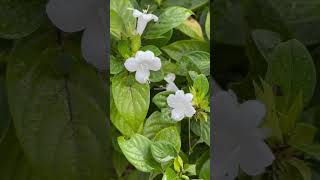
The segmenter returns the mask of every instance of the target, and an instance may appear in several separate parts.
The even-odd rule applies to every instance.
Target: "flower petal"
[[[168,73],[166,77],[164,79],[166,82],[171,83],[169,82],[174,82],[175,78],[176,78],[175,74],[171,73]]]
[[[143,13],[136,9],[133,9],[133,16],[137,18],[141,16],[142,14],[143,16]]]
[[[272,164],[272,163],[275,158],[270,149],[263,141],[258,141],[254,143],[246,144],[245,146],[241,146],[239,158],[240,162],[240,167],[249,175],[255,176],[264,172],[265,168]]]
[[[180,121],[184,118],[184,114],[183,110],[176,108],[177,109],[173,109],[171,112],[171,118],[176,121]]]
[[[144,84],[149,80],[150,73],[149,70],[142,69],[138,68],[140,69],[137,69],[135,76],[136,79],[139,83]]]
[[[168,83],[166,87],[166,91],[170,91],[175,92],[179,90],[175,83],[171,82],[169,83]]]
[[[186,95],[185,93],[185,100],[189,102],[192,102],[193,96],[191,93],[187,93]]]
[[[104,25],[102,23],[98,17],[97,19],[93,20],[92,21],[88,27],[84,32],[82,38],[81,47],[82,45],[82,52],[83,56],[87,62],[93,65],[100,70],[106,70],[107,68],[107,55],[109,50],[107,40],[109,35],[106,30]]]
[[[175,95],[174,94],[170,94],[167,98],[167,102],[168,106],[172,108],[176,107],[177,103],[177,99]]]
[[[264,117],[266,112],[265,106],[260,102],[256,100],[249,100],[240,105],[239,107],[241,122],[242,120],[243,125],[246,125],[246,127],[256,127],[260,124]]]
[[[124,65],[127,70],[131,72],[133,72],[137,71],[139,65],[135,59],[136,58],[130,57],[132,58],[128,58],[125,62]]]
[[[186,117],[190,117],[189,118],[193,116],[196,112],[196,111],[192,105],[191,102],[187,107],[186,105],[185,113]]]
[[[85,0],[67,0],[69,1],[61,0],[50,0],[47,5],[46,7],[46,11],[49,18],[58,28],[66,32],[73,32],[83,30],[94,17],[95,19],[96,12],[99,7],[99,1]]]
[[[149,69],[153,71],[159,71],[161,68],[161,62],[160,58],[156,57],[154,57],[149,63]]]
[[[139,18],[138,16],[137,26],[136,30],[139,35],[142,35],[147,25],[148,21],[144,20],[141,15]]]

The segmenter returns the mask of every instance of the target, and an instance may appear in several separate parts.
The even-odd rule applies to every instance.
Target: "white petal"
[[[147,64],[149,64],[148,68],[153,71],[159,71],[161,68],[161,62],[160,58],[156,57],[155,57],[150,61],[151,62]]]
[[[196,111],[192,105],[193,104],[190,104],[186,107],[185,112],[186,117],[190,117],[189,118],[193,116],[196,112]]]
[[[138,51],[136,55],[136,59],[137,58],[145,60],[150,60],[150,61],[155,57],[153,52],[148,50],[146,51]]]
[[[145,21],[150,22],[152,20],[156,21],[154,22],[158,21],[158,17],[152,14],[143,14],[142,16],[144,20],[147,20]]]
[[[142,84],[148,83],[147,82],[149,79],[150,74],[149,70],[142,69],[138,69],[136,72],[135,77],[138,82]]]
[[[246,125],[246,127],[256,127],[260,124],[263,119],[264,115],[265,117],[266,110],[264,105],[258,101],[254,100],[249,100],[240,105],[240,109],[241,117],[239,117],[243,124],[244,125]]]
[[[164,79],[166,82],[171,83],[169,82],[174,82],[175,78],[176,78],[175,74],[171,73],[167,74],[167,75]]]
[[[170,91],[175,92],[179,90],[175,83],[171,82],[169,83],[168,83],[166,87],[166,91]]]
[[[171,118],[176,121],[181,121],[184,117],[184,112],[182,110],[178,109],[173,109],[171,112]]]
[[[187,93],[186,95],[185,93],[185,100],[188,102],[192,102],[193,96],[191,93]]]
[[[175,95],[180,98],[180,97],[184,97],[184,91],[182,90],[180,90],[176,92]]]
[[[138,67],[138,65],[139,65],[135,59],[136,58],[130,57],[132,58],[128,58],[125,62],[124,65],[127,70],[131,72],[133,72],[137,71]]]
[[[270,149],[263,141],[257,141],[259,142],[247,144],[246,146],[241,146],[240,153],[240,167],[249,175],[255,176],[264,172],[265,168],[272,164],[272,163],[275,158]]]
[[[158,17],[157,16],[152,14],[152,18],[156,23],[158,21]]]
[[[94,17],[99,7],[99,3],[98,1],[86,0],[67,0],[69,1],[61,0],[50,0],[47,5],[46,7],[46,11],[49,18],[58,28],[66,32],[73,32],[83,30]]]
[[[107,68],[107,54],[109,50],[107,40],[108,33],[105,32],[107,32],[99,18],[95,19],[93,19],[90,23],[90,24],[86,29],[83,34],[81,44],[82,54],[85,60],[89,63],[93,65],[100,70],[106,70]]]
[[[172,108],[176,107],[177,103],[177,99],[175,95],[171,94],[167,97],[167,102],[168,106]]]
[[[136,9],[133,9],[133,16],[137,18],[141,16],[142,14],[143,16],[143,13]]]
[[[139,35],[142,35],[147,25],[148,21],[144,20],[141,15],[139,18],[138,16],[137,26],[136,30]]]

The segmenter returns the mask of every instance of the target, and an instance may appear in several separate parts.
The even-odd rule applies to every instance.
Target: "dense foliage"
[[[320,20],[320,1],[308,0],[301,1],[293,0],[246,0],[242,1],[224,0],[214,0],[213,5],[214,35],[215,62],[213,67],[215,80],[225,89],[232,89],[237,95],[240,102],[256,98],[266,106],[266,115],[263,122],[260,126],[271,130],[266,142],[276,158],[265,172],[254,177],[250,177],[241,171],[237,172],[239,179],[282,180],[286,179],[295,180],[304,180],[319,179],[319,134],[317,130],[319,126],[319,52],[320,36],[319,32]],[[260,160],[249,160],[252,165]]]
[[[208,9],[208,1],[149,1],[111,0],[110,13],[111,50],[110,55],[111,91],[111,117],[114,146],[113,162],[119,176],[125,179],[129,179],[137,174],[154,179],[191,179],[198,178],[206,180],[210,178],[210,108],[209,99],[210,51],[209,37],[210,31],[210,17]],[[175,119],[174,110],[170,104],[178,104],[179,99],[171,103],[169,99],[173,99],[178,92],[169,88],[170,83],[174,87],[184,91],[187,96],[193,95],[192,104],[196,111],[193,116]],[[150,64],[140,64],[137,68],[135,63],[142,61],[146,51],[154,57],[153,65],[158,67],[153,70]],[[139,29],[141,21],[140,16],[150,16],[146,29]],[[143,74],[148,65],[151,69],[149,77],[147,72]],[[161,68],[158,68],[159,64],[159,58],[161,62]],[[137,12],[137,19],[132,15]],[[188,114],[193,108],[189,107],[190,111],[184,112]],[[140,65],[144,68],[139,69]]]

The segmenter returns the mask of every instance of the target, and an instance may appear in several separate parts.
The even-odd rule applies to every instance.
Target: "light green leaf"
[[[201,94],[199,95],[204,96],[209,92],[209,84],[208,80],[205,75],[201,74],[199,75],[197,75],[195,79],[192,87],[196,90],[197,94]]]
[[[33,32],[38,29],[45,19],[45,5],[47,1],[43,0],[33,0],[29,1],[17,0],[5,1],[7,0],[0,0],[0,23],[1,21],[0,28],[0,38],[9,39],[16,39],[24,37],[29,35]]]
[[[200,41],[194,40],[184,40],[180,41],[177,41],[173,43],[162,48],[162,50],[166,52],[171,58],[177,61],[181,60],[181,59],[184,55],[195,51],[199,51],[210,52],[210,48],[208,43]]]
[[[211,75],[210,74],[210,55],[208,52],[198,51],[194,51],[183,56],[181,61],[185,61],[187,64],[186,69],[187,67],[186,71],[195,71],[199,73],[201,73],[207,76]]]
[[[299,146],[312,144],[317,131],[317,128],[316,128],[310,124],[302,123],[298,123],[295,128],[292,135],[290,137],[288,144],[293,146],[295,147],[299,147]]]
[[[288,160],[288,163],[297,169],[301,175],[303,179],[304,180],[311,180],[311,170],[309,166],[303,161],[296,158],[293,158]]]
[[[204,39],[201,26],[200,25],[196,20],[192,18],[189,18],[182,23],[182,24],[177,27],[177,29],[186,35],[194,39],[203,41]]]
[[[150,98],[150,89],[149,84],[140,84],[135,80],[133,74],[129,75],[126,73],[122,73],[115,76],[112,81],[112,92],[114,101],[116,108],[121,116],[127,121],[131,121],[130,126],[133,131],[137,133],[142,126],[145,118],[147,114],[149,108]]]
[[[60,179],[77,180],[84,178],[87,179],[108,179],[109,171],[110,167],[108,162],[109,150],[108,132],[106,120],[106,105],[107,95],[105,85],[101,77],[93,67],[75,60],[69,56],[64,58],[55,50],[45,49],[46,45],[51,44],[46,35],[40,38],[36,38],[19,45],[11,57],[7,67],[7,84],[9,105],[17,136],[25,153],[31,165],[38,172],[41,179],[52,180]]]
[[[195,176],[196,174],[196,165],[194,164],[185,164],[184,166],[184,170],[187,174],[188,173],[189,176]]]
[[[148,39],[152,39],[162,37],[160,36],[164,34],[183,23],[187,18],[193,14],[192,11],[189,10],[182,7],[170,7],[166,9],[165,9],[163,13],[159,16],[159,22],[149,25],[147,29],[146,28],[144,37]]]
[[[210,159],[208,159],[203,165],[200,171],[199,177],[203,179],[204,180],[210,180]]]
[[[117,74],[124,70],[125,69],[124,66],[124,62],[120,60],[115,58],[114,56],[110,55],[110,74]]]
[[[127,140],[123,137],[119,137],[118,140],[119,145],[123,153],[127,159],[134,167],[143,172],[150,172],[159,170],[159,164],[153,160],[151,152],[151,146],[152,142],[147,138],[141,135],[137,134],[135,134],[128,140]]]
[[[117,13],[118,17],[120,17],[122,20],[124,27],[125,27],[127,36],[128,36],[132,35],[135,29],[136,23],[136,18],[132,15],[133,11],[129,10],[131,7],[131,9],[133,8],[132,4],[130,0],[110,0],[110,9],[111,11],[112,9],[113,13]],[[119,20],[119,18],[114,18],[116,19],[110,19],[110,24],[114,24],[119,22],[114,22],[112,21]],[[122,31],[121,31],[120,33],[126,33]]]
[[[110,32],[111,36],[112,36],[116,39],[118,40],[121,39],[121,32],[125,31],[124,30],[124,25],[122,19],[114,10],[110,9]]]
[[[151,152],[154,159],[158,162],[162,164],[165,163],[169,163],[167,162],[171,161],[177,157],[178,153],[174,146],[170,143],[165,141],[159,141],[152,143],[151,148]]]
[[[315,69],[312,58],[305,46],[296,40],[289,40],[289,41],[279,44],[275,49],[270,56],[267,75],[266,76],[267,80],[272,84],[279,86],[284,94],[288,99],[288,100],[293,98],[302,91],[303,95],[303,99],[305,103],[309,102],[309,101],[313,94],[315,88],[316,80],[316,74]],[[285,102],[289,104],[293,102]]]
[[[160,131],[155,135],[154,140],[155,142],[160,141],[165,141],[171,143],[176,149],[179,153],[181,146],[181,142],[180,135],[176,127],[174,126],[169,127],[165,128]]]
[[[174,170],[170,168],[167,168],[162,178],[162,180],[180,180],[179,176],[178,176]]]
[[[210,31],[211,33],[210,28],[210,12],[208,12],[205,24],[205,28],[206,34],[209,40],[210,40]]]
[[[160,112],[156,111],[149,116],[144,125],[144,128],[143,135],[151,139],[156,135],[156,133],[165,128],[171,126],[176,125],[172,122],[174,121],[167,121],[166,119],[162,118],[162,114]]]
[[[127,40],[118,40],[117,43],[117,47],[118,51],[123,58],[126,59],[130,57],[131,55],[131,51],[130,47],[131,45],[129,41],[130,40],[125,39]]]
[[[160,109],[166,108],[168,107],[167,102],[167,98],[169,95],[175,93],[173,92],[167,91],[163,91],[157,94],[153,97],[152,102]]]

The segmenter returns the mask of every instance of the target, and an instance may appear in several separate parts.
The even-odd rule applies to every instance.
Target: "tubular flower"
[[[174,82],[175,78],[176,78],[175,74],[171,73],[169,73],[164,79],[167,83],[166,87],[166,91],[171,91],[175,92],[179,90],[175,83]]]
[[[193,95],[190,93],[185,94],[183,90],[178,90],[173,94],[169,95],[167,99],[167,102],[169,106],[172,110],[171,111],[171,118],[176,121],[181,121],[183,118],[188,117],[192,117],[196,112],[196,111],[192,105],[192,103]]]
[[[135,77],[135,78],[139,83],[144,84],[148,82],[149,81],[150,71],[150,70],[155,71],[157,71],[161,69],[161,62],[160,58],[156,57],[153,52],[152,52],[148,50],[146,51],[138,51],[135,55],[135,57],[131,57],[126,60],[124,64],[125,68],[130,72],[136,72]]]
[[[140,10],[134,9],[133,10],[133,16],[137,18],[138,18],[136,29],[136,32],[140,35],[142,35],[148,23],[152,20],[155,22],[159,21],[158,20],[158,17],[155,15],[146,13],[149,11],[147,10],[143,10],[143,12],[138,11]]]

